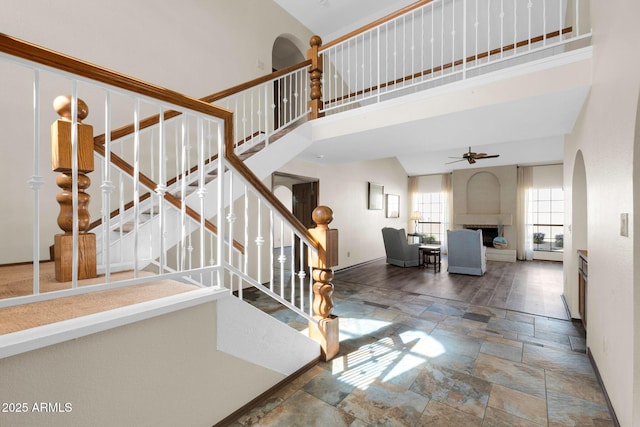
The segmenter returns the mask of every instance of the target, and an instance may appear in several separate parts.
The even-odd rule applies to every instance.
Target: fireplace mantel
[[[454,217],[454,224],[462,226],[471,224],[476,225],[492,225],[496,226],[498,225],[511,226],[513,223],[512,214],[456,214]]]

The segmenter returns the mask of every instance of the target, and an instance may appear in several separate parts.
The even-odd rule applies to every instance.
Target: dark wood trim
[[[0,32],[0,51],[23,59],[116,87],[205,114],[213,117],[224,118],[229,116],[231,112],[168,89],[86,62],[4,34]]]
[[[596,363],[591,352],[589,347],[587,347],[587,354],[596,376],[597,381],[601,388],[603,392],[606,402],[608,408],[611,416],[614,427],[620,427],[620,424],[609,396],[603,381]]]
[[[285,387],[301,376],[320,362],[320,355],[317,359],[312,361],[270,388],[252,400],[217,423],[212,426],[215,427],[226,427],[232,425],[238,418],[247,413],[254,408],[261,405],[263,403],[272,395]]]
[[[432,2],[434,0],[420,0],[397,11],[375,21],[351,32],[322,46],[319,47],[319,51],[325,50],[346,40],[356,36],[378,26],[409,12]]]
[[[464,61],[460,59],[455,61],[409,75],[374,86],[344,95],[340,97],[324,102],[325,105],[351,98],[391,86],[398,84],[424,76],[436,73],[453,67],[462,65]],[[537,36],[533,38],[520,41],[514,44],[508,45],[478,54],[467,57],[466,62],[471,62],[508,51],[534,43],[540,42],[546,38],[551,38],[559,36],[559,31],[554,31],[544,35]],[[571,26],[563,29],[562,34],[571,33],[573,29]]]

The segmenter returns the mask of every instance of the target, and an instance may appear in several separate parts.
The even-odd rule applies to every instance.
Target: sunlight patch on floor
[[[344,356],[336,358],[332,361],[332,373],[337,376],[338,380],[364,390],[376,380],[387,382],[409,371],[422,365],[432,358],[438,357],[446,352],[445,347],[437,340],[422,331],[411,330],[402,333],[395,337],[386,337],[372,343],[361,346],[359,349]],[[360,337],[364,334],[374,332],[387,325],[387,322],[364,319],[345,318],[345,323],[341,322],[341,333],[352,338]],[[371,332],[363,332],[367,330]]]

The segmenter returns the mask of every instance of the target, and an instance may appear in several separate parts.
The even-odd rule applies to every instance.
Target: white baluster
[[[139,217],[140,213],[139,200],[139,187],[140,165],[140,131],[139,127],[140,111],[140,99],[136,98],[135,102],[134,113],[134,174],[133,179],[134,215],[134,278],[138,278],[138,270],[139,266],[138,262],[139,246]]]
[[[504,9],[504,0],[501,0],[500,22],[500,58],[504,57],[503,56],[504,50],[504,14],[505,16]]]
[[[547,25],[546,27],[547,21],[546,4],[546,0],[543,0],[543,10],[542,14],[543,28],[543,46],[546,46],[547,36]]]
[[[528,0],[527,6],[528,10],[528,50],[531,50],[531,41],[532,35],[531,30],[532,22],[531,24],[532,18],[531,12],[532,6],[532,1]]]
[[[574,27],[575,36],[578,37],[580,36],[580,7],[579,9],[580,4],[580,0],[575,0],[575,20],[574,18],[575,24],[575,29]]]
[[[467,0],[463,0],[463,37],[462,35],[463,43],[463,62],[462,66],[463,70],[463,79],[466,79],[467,57]]]
[[[270,216],[269,233],[271,245],[269,253],[270,264],[269,265],[270,272],[269,287],[271,292],[275,291],[274,290],[274,253],[275,249],[274,228],[274,217],[273,210],[270,210]]]
[[[225,141],[225,130],[223,125],[218,125],[218,150],[217,168],[218,172],[217,181],[217,224],[218,228],[217,245],[218,263],[220,268],[217,269],[217,275],[216,288],[223,288],[223,272],[222,268],[224,265],[223,249],[225,232],[226,228],[223,216],[225,206],[224,201],[225,175],[225,152],[226,148]],[[233,240],[231,232],[234,228],[230,225],[228,228],[230,234],[229,245],[233,246]],[[229,198],[231,207],[233,204],[233,192],[230,192]],[[228,175],[230,180],[233,174],[230,170]],[[232,263],[232,257],[228,261]]]
[[[205,184],[204,144],[204,138],[203,119],[198,116],[197,123],[197,137],[199,184],[197,192],[200,202],[200,262],[200,267],[204,267],[206,265],[205,258],[205,219],[206,219],[205,212],[205,199],[207,191]]]
[[[158,196],[158,202],[159,210],[158,214],[160,249],[160,260],[159,273],[163,274],[166,263],[165,232],[164,199],[167,189],[165,184],[166,180],[166,170],[164,162],[166,157],[165,152],[165,131],[164,110],[161,106],[159,116],[159,135],[158,141],[159,145],[158,154],[158,184],[155,191]],[[154,205],[152,202],[150,206],[152,217],[154,212]],[[150,147],[153,147],[153,142]]]
[[[44,180],[39,174],[39,165],[40,117],[40,78],[38,70],[34,70],[33,85],[33,174],[27,183],[33,192],[33,279],[32,283],[33,295],[39,294],[39,281],[40,271],[39,267],[40,253],[40,211],[39,194],[40,190],[44,184]]]
[[[105,272],[105,279],[106,283],[110,282],[111,265],[110,248],[110,228],[111,194],[115,187],[111,180],[111,97],[111,93],[107,91],[105,97],[105,143],[104,141],[105,153],[103,171],[103,181],[101,187],[103,198],[102,238],[102,255]]]
[[[257,218],[258,229],[257,234],[255,241],[257,248],[257,256],[258,266],[257,281],[262,284],[262,247],[264,244],[264,239],[262,235],[262,204],[261,199],[258,199]]]

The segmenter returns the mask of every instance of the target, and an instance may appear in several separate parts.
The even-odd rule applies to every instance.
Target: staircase
[[[455,81],[462,81],[496,68],[564,50],[591,37],[578,23],[584,1],[574,1],[575,11],[569,14],[567,3],[559,0],[548,25],[544,14],[532,14],[532,7],[518,10],[528,14],[528,26],[518,28],[508,17],[517,12],[500,10],[497,1],[485,13],[462,13],[459,0],[420,2],[343,39],[323,45],[314,37],[311,58],[297,66],[199,100],[129,78],[61,54],[0,34],[0,59],[25,70],[15,80],[29,82],[27,92],[16,95],[16,99],[33,99],[33,106],[19,123],[2,122],[8,135],[24,143],[25,129],[32,128],[33,162],[29,182],[34,202],[23,212],[33,212],[32,245],[33,293],[0,300],[0,309],[57,301],[165,280],[194,285],[192,291],[0,336],[0,366],[10,372],[29,372],[31,351],[44,347],[56,352],[52,359],[44,351],[34,355],[44,359],[37,366],[56,366],[51,360],[66,362],[61,375],[24,375],[25,379],[55,378],[45,383],[62,384],[65,378],[85,378],[84,364],[68,367],[68,361],[81,360],[90,348],[108,348],[106,360],[96,351],[87,363],[115,367],[119,355],[142,371],[153,359],[167,362],[155,369],[170,378],[174,367],[183,362],[185,373],[194,363],[195,353],[208,380],[215,371],[214,387],[224,390],[228,366],[234,367],[233,380],[245,379],[246,388],[264,373],[272,383],[242,395],[247,402],[314,358],[318,347],[307,340],[301,345],[299,333],[276,326],[242,302],[244,288],[251,287],[307,319],[312,326],[328,318],[313,311],[314,292],[304,253],[320,257],[318,240],[285,208],[262,182],[266,177],[313,144],[312,128],[317,117],[365,107]],[[93,139],[97,162],[89,191],[100,221],[90,230],[96,234],[99,283],[83,286],[75,271],[67,288],[45,293],[39,281],[42,249],[48,245],[40,236],[49,236],[50,206],[42,203],[55,187],[49,165],[41,163],[49,147],[47,135],[53,118],[39,98],[70,92],[72,106],[81,98],[98,111],[92,124],[104,134]],[[78,136],[72,130],[69,143],[73,195],[78,195]],[[73,265],[79,263],[79,213],[73,210]],[[299,257],[287,256],[277,240],[300,240]],[[280,367],[282,352],[292,356],[304,346],[304,359]],[[192,378],[200,387],[195,397],[211,392],[196,372]],[[189,350],[180,356],[162,341],[166,339]],[[119,382],[137,373],[118,365]],[[274,82],[280,78],[287,89],[274,98]],[[273,365],[259,367],[264,347]],[[154,383],[154,371],[139,379],[139,384]],[[485,40],[482,27],[499,22]],[[72,109],[70,129],[77,129],[78,115]],[[21,381],[22,386],[36,390],[37,382]],[[113,403],[109,396],[99,396],[103,405]],[[133,124],[115,128],[112,123],[128,123],[133,116]],[[261,340],[266,332],[272,332],[269,343]],[[125,279],[118,275],[124,270],[132,271]],[[532,15],[543,20],[531,25]],[[109,379],[101,378],[100,385],[109,385]],[[246,378],[242,372],[251,372],[255,378]],[[60,78],[71,84],[58,86]],[[429,27],[438,18],[442,25]],[[282,274],[274,276],[274,264]],[[415,28],[428,29],[426,36]]]

